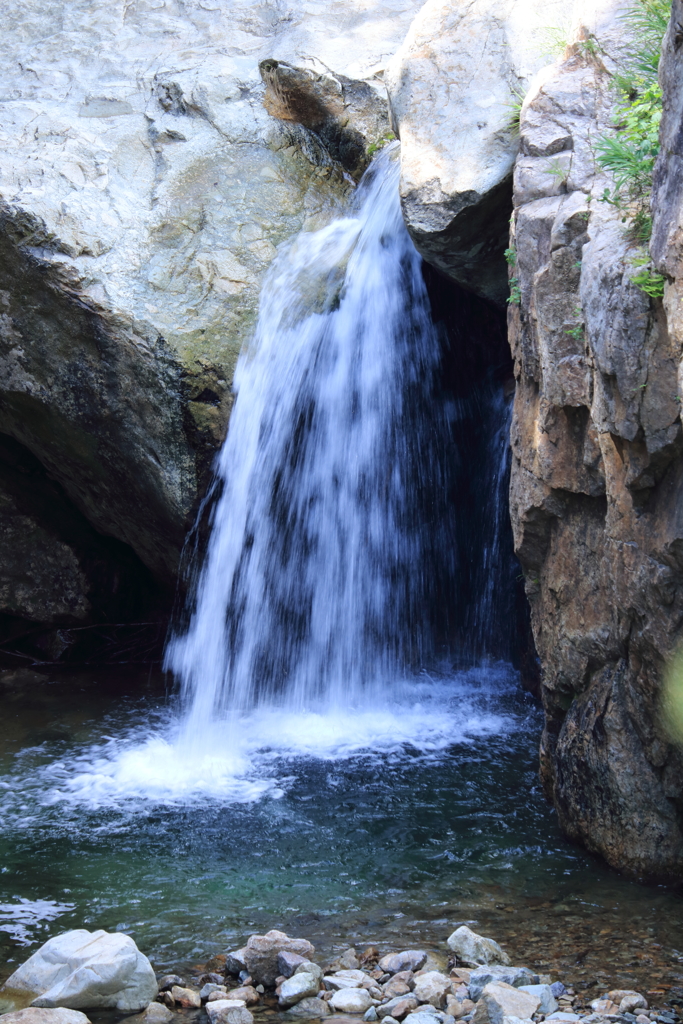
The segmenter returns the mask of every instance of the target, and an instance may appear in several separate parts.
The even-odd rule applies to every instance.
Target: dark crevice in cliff
[[[441,388],[452,409],[452,466],[449,501],[453,511],[455,570],[449,591],[442,598],[447,602],[446,629],[448,650],[463,663],[487,658],[511,660],[521,671],[526,685],[532,692],[538,692],[538,661],[532,639],[528,604],[518,563],[514,555],[508,503],[509,471],[509,415],[514,383],[504,314],[491,303],[463,289],[425,263],[424,274],[431,301],[434,320],[441,328],[443,343]]]
[[[5,434],[0,434],[0,514],[2,562],[0,573],[0,666],[10,666],[35,663],[62,664],[145,662],[159,659],[165,632],[170,597],[127,544],[97,532],[27,447]]]

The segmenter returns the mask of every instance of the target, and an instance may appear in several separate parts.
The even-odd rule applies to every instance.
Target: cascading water
[[[399,203],[396,146],[382,153],[359,189],[354,214],[313,233],[305,233],[278,259],[264,286],[255,341],[240,360],[235,379],[237,398],[217,471],[223,487],[215,508],[207,557],[196,584],[195,606],[187,631],[170,643],[165,664],[181,679],[189,734],[200,735],[214,717],[280,701],[290,710],[303,709],[322,697],[328,705],[349,704],[365,689],[392,681],[431,652],[434,603],[442,577],[450,575],[445,453],[448,425],[445,409],[431,394],[441,352],[418,256],[405,229]]]

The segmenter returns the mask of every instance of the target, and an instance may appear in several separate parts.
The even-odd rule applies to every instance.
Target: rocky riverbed
[[[564,1024],[676,1024],[681,1018],[682,991],[657,987],[656,978],[644,991],[610,984],[608,972],[597,972],[607,980],[597,993],[551,971],[544,974],[526,965],[516,965],[498,943],[461,925],[452,932],[441,950],[409,949],[388,952],[373,946],[341,949],[331,960],[318,956],[312,942],[273,929],[264,935],[251,935],[243,948],[218,954],[189,972],[164,974],[155,978],[150,964],[129,937],[102,932],[70,931],[49,941],[10,977],[0,993],[0,1011],[4,1024],[85,1024],[90,1019],[80,1011],[96,1010],[92,1020],[102,1019],[102,1009],[128,1014],[138,1009],[140,1024],[264,1024],[268,1021],[317,1020],[331,1016],[340,1024],[353,1021],[419,1024],[453,1024],[458,1021],[480,1024],[540,1024],[546,1020]]]

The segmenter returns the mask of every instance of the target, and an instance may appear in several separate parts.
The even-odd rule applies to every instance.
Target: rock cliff
[[[509,328],[517,381],[511,437],[513,453],[511,510],[516,549],[524,571],[542,677],[546,724],[540,753],[543,781],[565,831],[616,866],[636,875],[676,876],[683,870],[683,760],[669,741],[658,710],[664,662],[680,641],[683,633],[683,465],[678,374],[681,358],[681,106],[683,61],[680,0],[676,0],[661,67],[666,104],[653,204],[655,221],[653,254],[668,280],[664,302],[650,298],[633,284],[635,247],[615,207],[599,200],[612,183],[595,161],[595,141],[610,130],[614,100],[611,77],[624,33],[619,4],[594,5],[580,18],[567,56],[539,74],[521,110],[520,151],[515,167]]]
[[[97,534],[121,542],[157,580],[174,585],[182,545],[226,429],[234,361],[255,320],[260,284],[279,244],[344,200],[368,160],[367,149],[388,134],[387,106],[379,79],[386,59],[399,47],[420,0],[377,0],[361,5],[315,0],[304,9],[240,0],[232,4],[144,0],[122,3],[50,0],[45,3],[10,3],[3,12],[0,87],[0,433],[36,458],[73,512]],[[43,502],[39,548],[65,581],[62,605],[49,585],[37,604],[17,600],[22,583],[18,554],[0,566],[0,613],[52,621],[63,604],[65,621],[86,618],[101,601],[65,548]],[[0,526],[12,530],[19,514],[9,497],[0,501]],[[305,92],[309,98],[307,118],[294,102]]]

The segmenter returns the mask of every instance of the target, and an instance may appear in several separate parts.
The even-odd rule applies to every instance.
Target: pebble
[[[377,1011],[375,1007],[371,1006],[366,1012],[363,1016],[363,1020],[367,1022],[374,1022],[379,1019]]]

